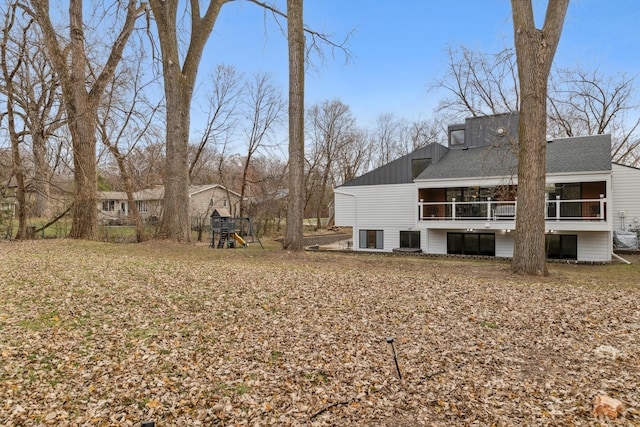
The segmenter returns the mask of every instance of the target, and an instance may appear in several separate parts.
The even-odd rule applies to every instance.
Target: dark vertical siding
[[[422,147],[409,154],[388,163],[348,182],[342,185],[346,186],[375,185],[413,183],[412,168],[412,160],[417,159],[431,159],[435,162],[433,154],[435,152],[439,153],[440,158],[448,149],[436,143],[433,143],[427,146]]]

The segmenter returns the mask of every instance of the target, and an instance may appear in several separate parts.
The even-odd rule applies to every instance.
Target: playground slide
[[[239,243],[244,246],[246,246],[246,241],[240,236],[236,233],[231,233],[231,236]]]

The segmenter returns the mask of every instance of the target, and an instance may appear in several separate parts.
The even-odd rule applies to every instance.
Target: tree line
[[[154,107],[145,104],[142,108],[163,109],[164,122],[159,133],[164,135],[163,148],[165,159],[162,172],[165,189],[162,220],[158,234],[162,237],[180,241],[190,241],[187,188],[192,170],[188,169],[191,105],[196,79],[204,47],[212,31],[220,10],[229,0],[212,0],[203,11],[199,2],[193,0],[184,5],[189,19],[184,19],[178,1],[153,1],[149,4],[133,0],[108,4],[95,3],[87,19],[82,0],[69,1],[67,21],[57,26],[52,22],[52,16],[61,16],[50,12],[49,0],[32,0],[24,2],[10,2],[3,12],[3,95],[8,110],[3,116],[9,123],[7,132],[11,141],[10,174],[17,182],[16,198],[18,203],[19,229],[17,239],[26,235],[26,193],[25,168],[19,154],[30,140],[42,135],[45,140],[57,137],[67,140],[63,150],[70,162],[66,165],[73,182],[73,197],[69,208],[72,218],[71,237],[95,239],[97,227],[97,200],[98,168],[97,143],[100,138],[117,163],[130,199],[132,185],[125,161],[128,149],[119,143],[123,140],[130,148],[148,138],[152,123],[139,127],[148,117],[136,110],[119,108],[120,94],[141,107],[145,102],[143,93],[136,90],[150,83],[136,80],[134,93],[142,96],[129,99],[132,74],[146,78],[148,73],[162,77],[162,101]],[[20,84],[13,84],[17,77],[23,83],[31,78],[32,65],[22,60],[27,50],[42,56],[43,62],[34,65],[43,67],[53,76],[52,91],[55,97],[50,105],[59,112],[60,134],[41,132],[20,116],[28,109],[42,111],[31,105],[22,110],[16,109],[16,98],[22,96]],[[309,33],[312,47],[325,43],[335,48],[342,48],[322,34],[300,26],[300,30]],[[288,16],[269,4],[254,0],[248,1],[281,17]],[[259,145],[264,135],[264,129],[255,128],[249,137],[254,146]],[[144,72],[134,63],[137,58],[144,58],[146,52],[151,52]],[[288,7],[301,10],[302,0],[289,0]],[[119,112],[122,120],[115,124],[110,113]],[[39,122],[49,125],[51,121],[48,112]],[[36,85],[36,95],[41,95],[42,86]],[[116,102],[105,106],[106,100]],[[49,179],[40,182],[51,184]]]
[[[129,208],[137,226],[137,240],[147,239],[132,195],[135,191],[167,181],[166,177],[176,173],[167,169],[169,159],[183,159],[168,147],[173,137],[166,136],[168,103],[162,88],[162,76],[148,71],[154,59],[146,49],[148,41],[141,37],[130,39],[126,48],[122,39],[136,33],[129,26],[136,15],[144,16],[150,11],[129,5],[123,18],[123,31],[113,45],[78,43],[68,56],[82,63],[70,69],[51,60],[51,51],[62,57],[66,39],[56,32],[48,16],[48,4],[44,2],[22,5],[16,2],[4,9],[2,99],[8,107],[17,106],[3,115],[3,120],[20,123],[7,130],[13,141],[2,153],[2,177],[5,185],[17,180],[19,223],[17,238],[26,237],[27,217],[50,218],[72,206],[79,216],[74,218],[72,237],[88,237],[81,225],[96,222],[94,210],[79,207],[97,205],[96,193],[90,188],[127,192]],[[232,66],[220,65],[206,79],[206,119],[197,135],[190,135],[185,151],[188,178],[186,184],[219,183],[242,194],[238,215],[257,215],[266,230],[283,221],[282,190],[287,188],[288,159],[283,152],[287,140],[282,137],[286,116],[284,95],[268,72],[246,77]],[[336,98],[306,109],[302,203],[305,216],[329,217],[332,188],[434,139],[434,123],[410,122],[387,113],[380,116],[374,130],[367,130],[359,126],[348,105]],[[71,3],[69,10],[74,22],[82,21],[82,4]],[[109,52],[106,63],[99,60],[107,48],[117,48],[123,51]],[[74,172],[94,168],[97,174]],[[30,204],[26,197],[27,190],[35,196]],[[107,63],[119,57],[118,66]],[[90,125],[94,130],[78,130]],[[75,121],[68,120],[75,113]]]
[[[271,13],[275,19],[289,18],[290,94],[300,91],[302,95],[289,97],[288,112],[284,95],[268,72],[245,77],[231,65],[219,65],[206,80],[207,118],[196,135],[191,133],[191,105],[203,49],[226,0],[211,0],[204,11],[196,1],[186,3],[189,19],[185,20],[177,1],[151,1],[149,5],[132,0],[92,9],[87,17],[81,0],[70,0],[65,27],[53,22],[48,0],[32,0],[25,2],[10,1],[2,10],[0,97],[4,107],[0,115],[5,145],[0,146],[0,191],[6,193],[8,182],[15,186],[19,226],[16,238],[26,237],[28,216],[52,218],[70,210],[72,218],[71,237],[96,239],[97,188],[127,192],[139,240],[147,239],[133,200],[134,191],[162,182],[165,187],[164,214],[158,235],[180,241],[190,241],[187,185],[216,181],[243,195],[239,213],[258,216],[265,231],[295,210],[297,214],[284,223],[295,223],[296,230],[286,230],[291,235],[301,232],[302,216],[316,216],[318,226],[330,213],[332,188],[429,143],[446,141],[446,126],[474,116],[525,110],[523,87],[524,54],[510,48],[494,54],[474,51],[462,46],[448,51],[446,72],[432,82],[433,93],[446,94],[428,120],[410,121],[388,112],[381,113],[370,130],[359,125],[346,102],[332,98],[304,108],[304,69],[312,49],[322,52],[322,46],[341,49],[348,55],[347,46],[304,26],[301,20],[302,0],[288,0],[289,16],[272,5],[255,0],[247,0]],[[551,68],[551,53],[545,82],[544,123],[536,125],[551,137],[612,133],[614,161],[636,166],[639,162],[638,99],[635,78],[622,74],[607,75],[596,68]],[[559,14],[561,29],[566,3],[550,6],[549,19]],[[527,15],[514,1],[514,29],[516,14]],[[283,136],[289,115],[289,136]],[[28,203],[27,189],[36,197]],[[295,35],[306,31],[307,40]],[[551,32],[559,38],[560,29]]]

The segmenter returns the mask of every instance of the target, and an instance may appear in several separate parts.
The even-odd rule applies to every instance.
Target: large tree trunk
[[[96,150],[97,110],[100,99],[120,60],[125,46],[132,31],[138,12],[135,0],[128,0],[125,21],[100,75],[93,79],[87,79],[88,67],[84,43],[85,43],[82,0],[69,0],[69,61],[67,57],[67,48],[60,45],[57,34],[52,24],[48,0],[31,0],[35,11],[35,15],[42,30],[49,59],[60,77],[69,130],[71,134],[74,160],[74,185],[75,199],[73,207],[71,237],[85,239],[95,240],[97,236],[97,173]],[[89,80],[94,80],[89,91],[87,85]]]
[[[204,17],[201,17],[199,1],[190,0],[190,15],[191,19],[190,38],[184,63],[181,69],[178,41],[177,14],[178,0],[150,0],[158,32],[162,54],[163,72],[166,103],[166,146],[165,191],[163,205],[163,216],[159,236],[168,239],[187,242],[191,241],[189,210],[189,176],[188,151],[190,116],[190,107],[192,94],[203,49],[215,23],[221,7],[227,0],[211,0]]]
[[[164,68],[164,82],[166,98],[167,112],[166,146],[165,185],[162,220],[159,233],[160,237],[181,242],[191,242],[189,210],[189,190],[188,147],[190,116],[191,88],[185,88],[179,66],[166,64]]]
[[[305,44],[303,22],[303,0],[287,0],[289,61],[289,188],[287,218],[284,245],[286,249],[299,251],[303,249],[302,237],[304,208],[304,72],[304,62]]]
[[[67,102],[65,107],[73,114],[68,114],[68,124],[72,139],[74,166],[74,193],[75,199],[72,220],[71,237],[93,240],[97,239],[97,193],[96,128],[96,121],[97,117],[95,108],[91,103],[85,86],[87,61],[84,45],[84,26],[81,0],[71,0],[69,5],[71,61],[70,74],[70,82],[65,89]]]
[[[512,0],[515,41],[521,96],[519,126],[518,200],[516,222],[516,233],[513,258],[511,267],[513,272],[522,274],[537,275],[547,275],[545,247],[545,196],[546,160],[546,105],[548,76],[559,40],[569,0],[550,0],[542,31],[535,28],[531,0]]]
[[[535,275],[546,275],[545,234],[545,219],[544,214],[545,202],[546,138],[545,132],[540,132],[540,127],[546,123],[546,114],[539,115],[539,102],[544,103],[544,99],[529,98],[527,102],[523,95],[519,125],[519,135],[520,147],[518,155],[518,189],[515,244],[512,268],[513,272]],[[525,94],[525,85],[521,85]]]
[[[83,116],[73,119],[69,118],[69,126],[72,138],[74,167],[74,205],[72,217],[72,225],[70,236],[74,238],[93,240],[97,240],[97,173],[96,150],[96,118],[95,110],[90,110],[82,96],[78,96],[74,104],[82,109],[83,104],[86,108],[78,111],[86,111]]]

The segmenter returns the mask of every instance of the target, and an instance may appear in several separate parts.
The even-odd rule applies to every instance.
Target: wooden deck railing
[[[517,209],[517,200],[511,201],[501,201],[488,199],[484,201],[471,201],[459,202],[454,199],[447,202],[441,202],[419,201],[419,220],[482,220],[486,221],[515,220]],[[587,199],[563,200],[559,198],[545,201],[545,220],[565,221],[569,220],[606,221],[606,206],[607,200],[602,194],[599,199]]]

